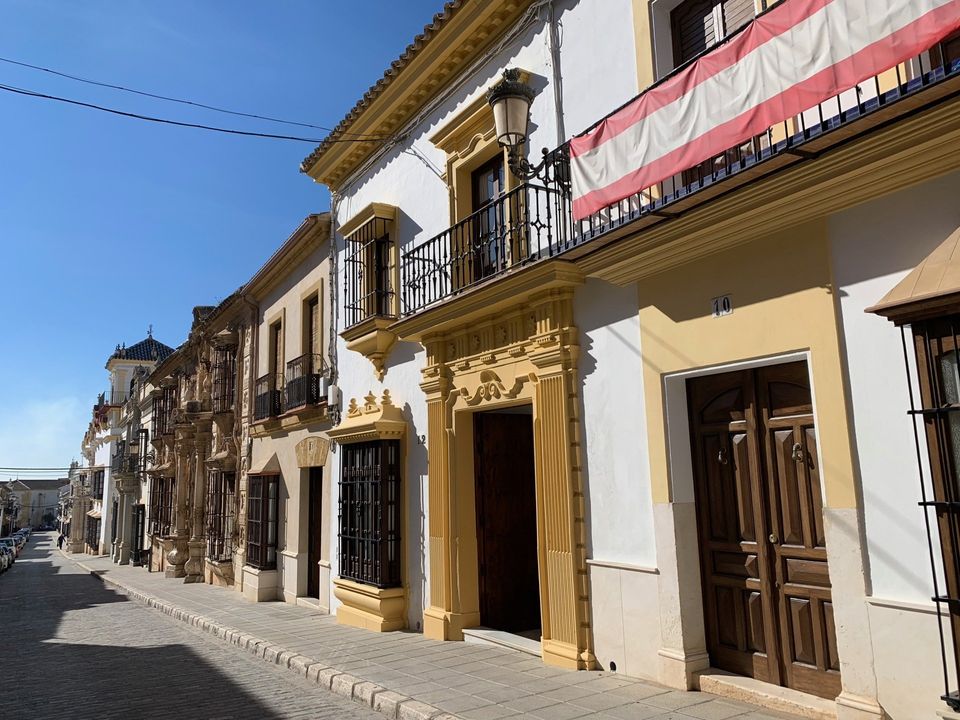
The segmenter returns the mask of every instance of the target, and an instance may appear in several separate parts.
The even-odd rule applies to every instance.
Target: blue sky
[[[63,466],[76,457],[95,396],[106,387],[105,361],[117,344],[140,341],[152,323],[155,337],[175,347],[186,337],[193,305],[216,303],[243,283],[308,213],[328,209],[327,191],[298,172],[299,162],[313,149],[311,144],[235,137],[153,124],[0,91],[0,266],[5,286],[0,311],[0,466]],[[223,107],[333,127],[441,7],[442,0],[369,0],[350,4],[323,0],[280,0],[268,3],[245,0],[123,0],[0,0],[0,56],[110,83]],[[321,137],[322,131],[259,122],[119,93],[0,62],[0,83],[140,113],[243,129]]]

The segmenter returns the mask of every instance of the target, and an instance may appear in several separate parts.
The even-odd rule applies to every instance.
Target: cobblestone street
[[[0,577],[0,626],[3,630],[0,657],[0,716],[67,719],[106,718],[342,718],[346,720],[383,717],[379,714],[321,688],[285,670],[223,644],[200,632],[128,600],[65,559],[56,549],[54,533],[35,533],[12,569]]]

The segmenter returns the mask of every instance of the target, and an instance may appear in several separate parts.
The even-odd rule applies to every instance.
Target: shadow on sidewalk
[[[0,715],[7,717],[57,718],[147,718],[196,717],[213,718],[255,717],[270,720],[281,717],[186,645],[153,642],[150,629],[158,621],[126,598],[89,575],[59,571],[68,561],[60,559],[53,536],[35,533],[12,569],[0,576]]]

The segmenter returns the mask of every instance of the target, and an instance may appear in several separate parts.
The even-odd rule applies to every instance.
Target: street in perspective
[[[960,720],[960,0],[372,0],[360,3],[131,3],[7,0],[0,4],[0,254],[7,310],[0,315],[0,718],[392,718],[396,720]]]

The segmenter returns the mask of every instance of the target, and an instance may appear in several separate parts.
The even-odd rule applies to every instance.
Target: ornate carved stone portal
[[[473,321],[469,325],[422,337],[427,356],[421,384],[428,402],[430,581],[431,606],[425,611],[424,633],[435,639],[463,639],[462,629],[480,625],[473,463],[472,412],[529,404],[533,412],[537,513],[537,528],[542,618],[542,652],[545,663],[579,669],[594,668],[585,541],[583,477],[581,473],[579,380],[577,375],[578,333],[573,321],[573,287],[563,287],[534,294],[510,311]]]

